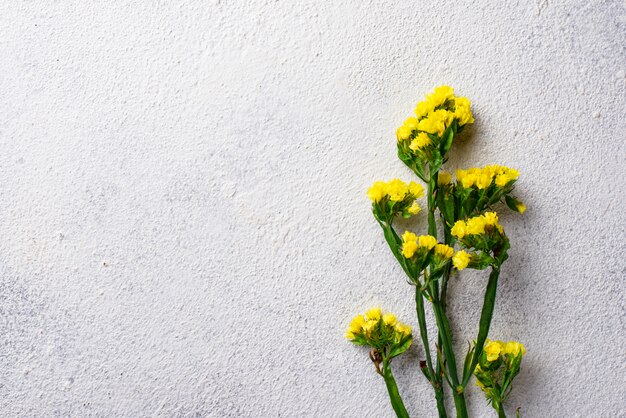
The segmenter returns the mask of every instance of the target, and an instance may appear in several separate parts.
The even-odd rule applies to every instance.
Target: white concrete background
[[[453,149],[452,168],[500,162],[522,171],[517,193],[530,208],[524,216],[501,215],[513,247],[503,272],[491,336],[524,341],[529,351],[508,404],[510,415],[520,405],[525,417],[626,417],[624,331],[625,205],[626,8],[622,1],[587,1],[377,2],[179,1],[163,2],[3,2],[0,9],[0,396],[0,415],[7,417],[193,417],[392,417],[384,386],[363,350],[342,340],[348,317],[378,303],[415,326],[412,294],[371,216],[365,190],[376,178],[413,177],[395,156],[394,130],[433,86],[447,82],[473,101],[477,123]],[[485,275],[468,273],[453,282],[451,309],[459,351],[475,334]],[[416,364],[424,349],[418,344],[395,365],[400,387],[412,416],[434,417],[433,397]],[[474,385],[469,392],[472,416],[494,416]],[[419,216],[412,228],[424,230],[425,219]]]

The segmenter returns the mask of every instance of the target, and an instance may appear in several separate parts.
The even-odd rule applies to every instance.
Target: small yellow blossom
[[[402,247],[402,253],[404,257],[409,258],[413,257],[419,247],[415,241],[408,241],[410,242],[405,242]]]
[[[417,202],[413,202],[413,204],[408,208],[408,212],[412,215],[414,215],[420,212],[421,208]]]
[[[365,314],[366,318],[370,321],[372,320],[377,321],[381,318],[382,312],[380,307],[376,307],[369,309]]]
[[[439,256],[443,258],[448,259],[452,258],[454,254],[454,249],[451,247],[447,245],[443,244],[436,244],[434,248],[434,253]]]
[[[460,239],[467,235],[467,230],[465,222],[461,220],[460,220],[455,223],[451,230],[451,234],[456,237]]]
[[[471,260],[471,256],[465,251],[464,250],[460,250],[454,256],[453,255],[452,262],[455,268],[460,271],[466,268]]]
[[[483,216],[479,216],[468,219],[466,222],[467,235],[479,235],[485,233],[485,222]]]
[[[379,181],[377,181],[369,188],[367,192],[367,196],[374,202],[378,202],[382,200],[386,194],[386,183]]]
[[[409,190],[408,185],[399,179],[394,179],[387,183],[387,193],[392,201],[402,201],[405,197]]]
[[[423,186],[419,184],[412,181],[409,184],[408,188],[409,192],[410,193],[416,198],[422,197],[424,194],[424,190]]]
[[[395,315],[391,313],[385,313],[382,318],[384,324],[392,326],[395,326],[397,322],[397,319]]]
[[[454,117],[457,119],[460,126],[473,123],[474,122],[474,118],[470,108],[470,102],[468,98],[462,97],[457,97],[454,99],[455,105]]]
[[[503,228],[498,222],[498,218],[496,212],[486,212],[484,215],[476,216],[465,221],[461,220],[457,221],[451,230],[451,234],[457,238],[461,239],[468,235],[480,235],[485,233],[485,227],[490,226],[494,227],[501,233],[503,233]]]
[[[412,131],[416,129],[417,129],[418,125],[419,122],[417,118],[413,117],[410,117],[406,119],[403,125],[405,127]]]
[[[492,362],[498,359],[501,353],[503,353],[503,349],[502,342],[498,341],[493,341],[487,340],[484,346],[483,351],[486,353],[487,361]]]
[[[397,129],[396,134],[398,142],[404,141],[408,139],[410,139],[409,138],[411,134],[411,130],[405,126],[402,126]]]
[[[504,348],[503,350],[505,354],[510,354],[514,356],[517,356],[521,351],[522,355],[525,355],[526,351],[526,350],[523,344],[515,341],[510,341],[504,344]]]
[[[409,335],[412,333],[412,327],[402,323],[397,323],[395,327],[395,330],[400,333],[408,336]]]
[[[437,240],[433,236],[427,235],[423,235],[418,237],[418,242],[420,247],[426,248],[428,250],[432,249],[436,244],[437,246]]]
[[[409,231],[405,231],[402,237],[403,244],[402,249],[402,253],[404,257],[409,258],[413,257],[418,248],[417,240],[417,236],[413,233]]]
[[[522,202],[518,202],[516,206],[518,210],[519,213],[522,214],[526,211],[526,207]]]
[[[449,173],[445,171],[440,171],[438,174],[438,185],[440,185],[440,186],[449,184],[451,181],[451,173]]]
[[[423,149],[433,144],[431,140],[425,132],[419,132],[411,142],[409,146],[410,150],[417,151]]]
[[[378,181],[373,184],[367,191],[367,196],[374,202],[379,202],[388,196],[390,200],[398,202],[402,201],[410,195],[414,198],[417,198],[423,196],[424,192],[423,186],[412,181],[408,184],[397,178],[388,182]]]

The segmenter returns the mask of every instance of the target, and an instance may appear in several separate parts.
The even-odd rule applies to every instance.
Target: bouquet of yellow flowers
[[[420,362],[420,369],[433,388],[439,417],[447,417],[445,398],[449,386],[458,418],[468,416],[464,393],[472,375],[500,418],[505,416],[503,402],[511,391],[513,378],[519,373],[522,358],[526,351],[522,343],[487,340],[494,308],[498,279],[510,245],[493,207],[501,202],[520,214],[527,208],[512,193],[519,173],[511,168],[495,165],[456,171],[455,176],[442,170],[454,140],[474,119],[468,98],[455,96],[452,87],[439,86],[415,107],[415,116],[409,117],[396,132],[398,156],[427,186],[426,194],[428,227],[426,235],[418,235],[410,231],[399,234],[394,227],[396,217],[409,218],[421,211],[417,199],[424,197],[424,187],[412,181],[408,184],[399,179],[375,182],[367,193],[372,202],[372,211],[392,252],[415,289],[416,311],[420,334],[425,353],[425,360]],[[400,323],[392,313],[383,314],[379,308],[374,308],[362,315],[356,316],[348,327],[346,338],[356,344],[370,346],[370,357],[386,384],[392,406],[398,417],[409,417],[391,371],[392,359],[406,351],[412,343],[411,327]],[[452,345],[452,334],[446,310],[449,277],[466,268],[490,271],[476,337],[469,346],[462,365],[457,362]],[[432,308],[438,332],[434,355],[431,351],[425,312],[426,301]],[[443,235],[438,238],[438,217]]]

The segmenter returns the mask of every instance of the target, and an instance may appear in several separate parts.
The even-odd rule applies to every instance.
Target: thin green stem
[[[427,197],[428,209],[428,234],[436,238],[437,238],[437,227],[435,219],[435,211],[436,207],[435,202],[435,195],[437,187],[437,173],[430,173],[430,179],[428,183],[428,193]]]
[[[505,411],[504,413],[504,409],[501,404],[500,407],[497,411],[498,413],[498,418],[506,418]]]
[[[392,406],[398,418],[410,418],[407,411],[400,396],[397,385],[393,376],[390,365],[390,358],[383,358],[383,376],[389,395]]]
[[[418,319],[418,323],[420,330],[420,334],[425,351],[427,368],[430,376],[431,384],[435,392],[435,395],[439,417],[443,418],[447,417],[447,413],[445,407],[443,387],[440,371],[435,372],[433,369],[428,337],[428,333],[425,316],[424,303],[424,298],[420,289],[416,285],[415,293],[416,311]]]

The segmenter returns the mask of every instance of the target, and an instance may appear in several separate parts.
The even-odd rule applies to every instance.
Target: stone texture
[[[474,103],[476,124],[453,149],[451,168],[496,163],[517,167],[522,173],[517,193],[530,209],[522,216],[503,212],[502,221],[514,246],[503,272],[491,336],[524,341],[529,351],[508,404],[510,415],[518,405],[526,417],[614,417],[626,415],[624,390],[625,152],[626,64],[626,13],[623,1],[541,1],[421,2],[365,1],[335,2],[220,1],[136,2],[34,2],[2,2],[1,10],[0,145],[0,415],[8,417],[100,416],[315,417],[392,417],[382,380],[374,373],[366,352],[342,340],[348,317],[377,303],[415,326],[412,294],[371,216],[364,191],[376,178],[412,177],[395,155],[394,132],[419,99],[437,84],[450,84]],[[474,336],[486,275],[468,273],[453,282],[451,311],[459,351]],[[399,385],[412,416],[434,417],[434,399],[416,364],[424,349],[418,344],[394,364]],[[494,416],[473,385],[469,394],[472,416]],[[425,218],[419,217],[410,227],[424,231]]]

